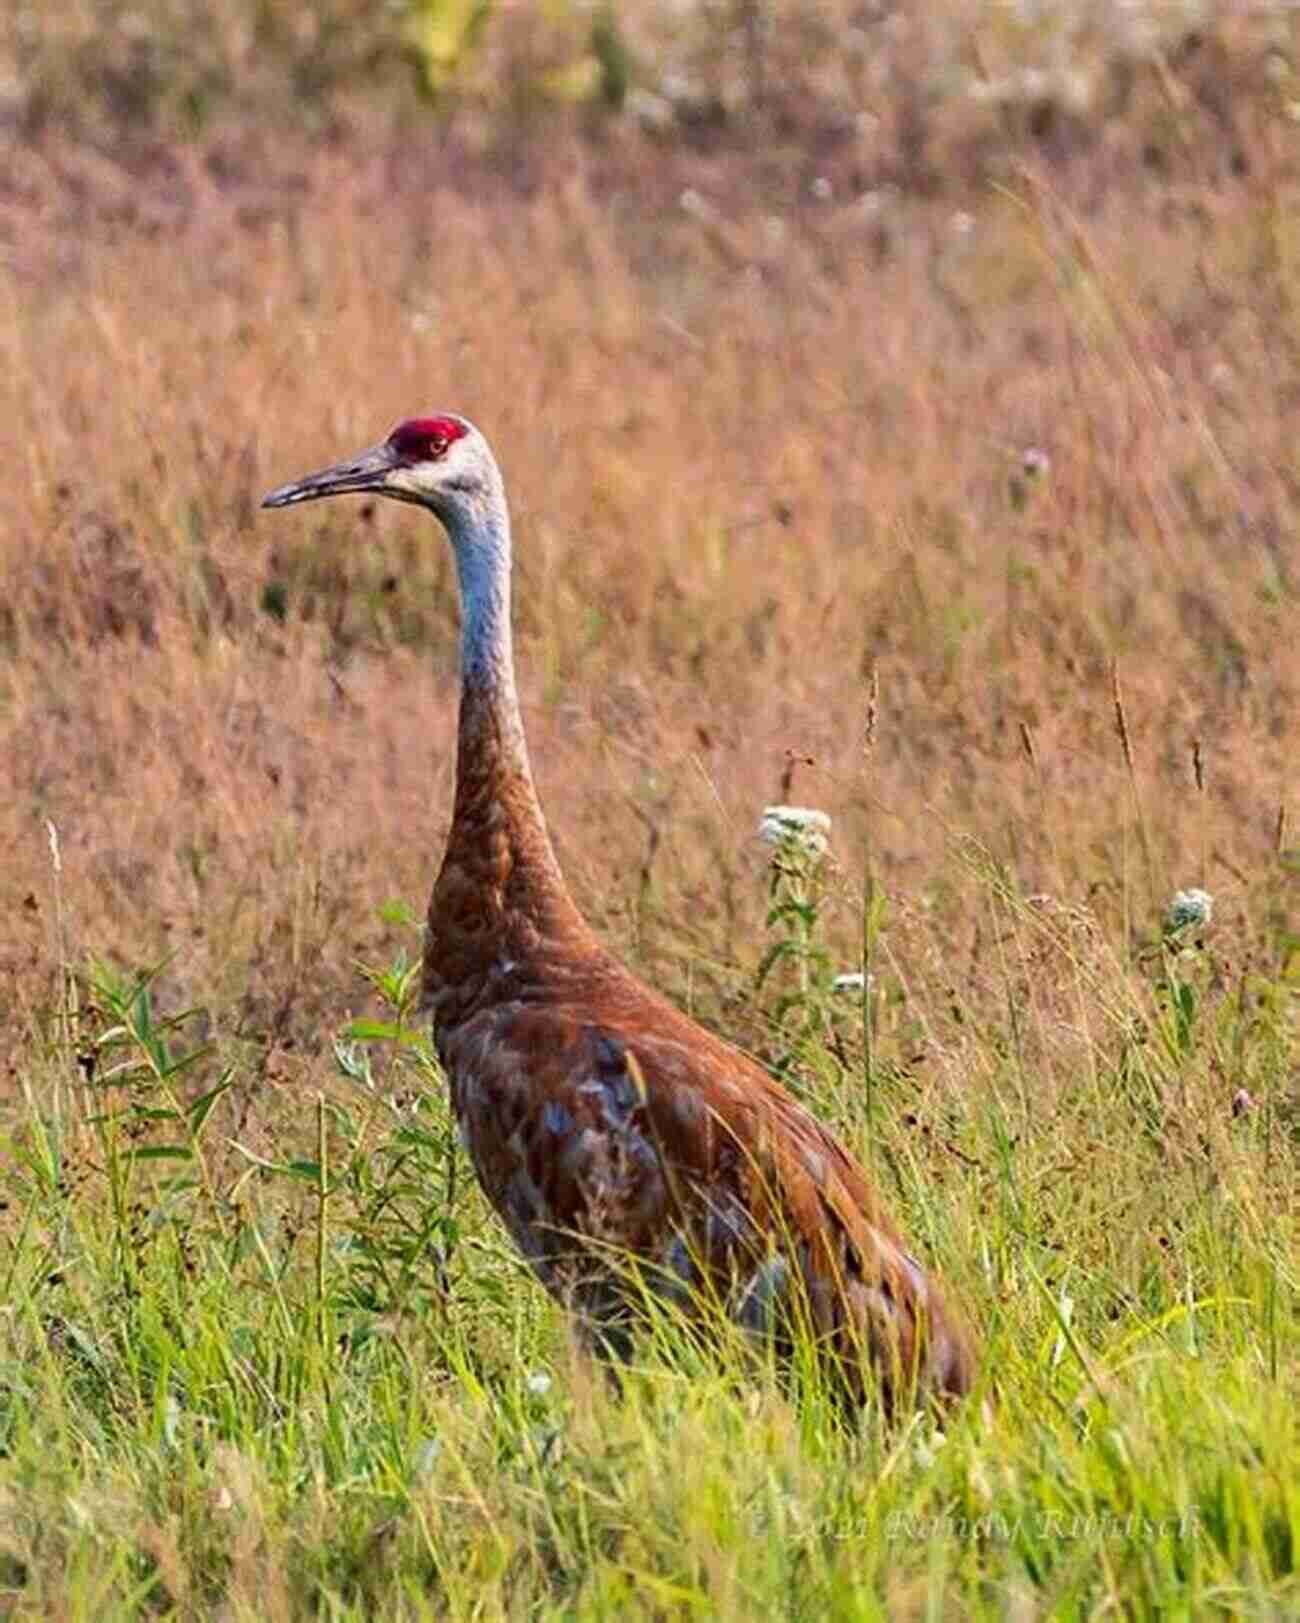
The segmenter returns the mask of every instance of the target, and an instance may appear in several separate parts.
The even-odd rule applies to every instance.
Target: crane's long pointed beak
[[[383,491],[388,475],[396,465],[396,455],[386,443],[368,450],[357,457],[283,485],[266,495],[261,502],[262,508],[277,508],[345,493]]]

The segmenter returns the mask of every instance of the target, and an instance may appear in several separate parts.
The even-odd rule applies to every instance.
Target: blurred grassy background
[[[197,26],[188,8],[69,7],[56,23],[10,7],[3,35],[12,53],[0,434],[9,484],[0,568],[13,793],[1,815],[10,893],[0,944],[17,1007],[36,1011],[51,995],[47,818],[60,828],[76,936],[140,964],[185,943],[171,970],[186,995],[315,1049],[386,896],[420,897],[447,817],[454,688],[452,577],[438,535],[401,514],[343,509],[274,526],[252,516],[262,487],[378,436],[397,415],[430,404],[469,410],[498,445],[519,517],[521,667],[544,794],[579,898],[618,942],[679,992],[744,975],[763,902],[750,831],[794,762],[794,792],[831,810],[850,870],[869,827],[880,868],[914,905],[939,910],[956,958],[966,959],[980,923],[945,852],[954,830],[979,838],[1029,891],[1053,890],[1132,930],[1180,883],[1207,883],[1242,925],[1242,952],[1275,953],[1287,915],[1288,775],[1295,748],[1296,227],[1288,15],[1263,10],[1192,30],[1165,7],[1144,24],[1132,9],[957,7],[936,15],[739,6],[660,9],[492,8],[433,106],[412,79],[412,28],[438,7],[361,12],[227,2]],[[616,19],[639,85],[690,84],[719,102],[716,120],[647,130],[630,106],[544,95],[542,68],[583,50]],[[1111,664],[1120,661],[1140,779],[1136,804],[1114,728]],[[866,774],[860,745],[870,669],[881,679],[880,743]],[[1002,91],[1019,74],[1061,116],[1012,117]],[[180,111],[201,71],[221,87],[199,129]],[[1065,65],[1098,86],[1088,117],[1061,101]],[[1191,755],[1199,738],[1208,787],[1194,792]],[[909,136],[898,123],[909,100],[926,111]]]

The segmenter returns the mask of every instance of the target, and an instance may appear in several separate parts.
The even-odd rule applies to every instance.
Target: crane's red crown
[[[398,424],[389,437],[389,444],[406,463],[415,463],[439,459],[453,442],[465,436],[467,430],[465,424],[456,419],[442,416],[407,419]]]

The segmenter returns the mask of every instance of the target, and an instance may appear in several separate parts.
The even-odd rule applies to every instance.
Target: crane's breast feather
[[[517,1241],[549,1283],[560,1261],[596,1241],[638,1255],[653,1247],[669,1216],[670,1197],[665,1165],[650,1124],[643,1076],[616,1039],[567,1021],[541,1021],[527,1009],[508,1022],[479,1020],[441,1044],[461,1133],[486,1194]]]
[[[774,1241],[800,1253],[800,1273],[817,1268],[828,1178],[832,1201],[845,1198],[831,1177],[826,1156],[813,1142],[804,1147],[786,1124],[758,1109],[737,1080],[700,1075],[690,1053],[672,1042],[639,1042],[552,1011],[515,1006],[480,1016],[440,1043],[451,1080],[454,1109],[482,1186],[517,1242],[549,1284],[561,1259],[594,1242],[659,1266],[669,1295],[710,1275],[721,1287],[765,1264]],[[757,1291],[765,1298],[776,1293],[776,1277],[763,1276]]]

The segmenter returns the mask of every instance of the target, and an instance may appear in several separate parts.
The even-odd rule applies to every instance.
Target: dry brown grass
[[[460,147],[358,132],[334,150],[270,143],[251,125],[237,147],[107,155],[44,132],[15,147],[22,219],[0,285],[4,728],[12,791],[0,812],[1,954],[15,1038],[57,1003],[57,960],[98,952],[137,966],[169,954],[167,1001],[204,1003],[221,1032],[312,1052],[365,992],[354,965],[392,946],[377,910],[395,896],[421,905],[448,816],[455,701],[455,606],[446,552],[434,527],[402,512],[341,507],[273,521],[255,510],[264,487],[380,435],[397,415],[432,404],[468,411],[497,444],[516,508],[521,676],[539,776],[566,870],[601,930],[676,994],[745,1033],[735,994],[758,956],[763,887],[752,834],[758,809],[781,793],[830,810],[846,880],[836,939],[854,962],[864,848],[894,902],[899,981],[992,978],[979,887],[953,841],[974,841],[1023,890],[1092,910],[1113,944],[1150,929],[1175,885],[1205,883],[1239,951],[1275,967],[1294,879],[1275,861],[1295,777],[1296,213],[1289,126],[1279,94],[1243,97],[1228,117],[1207,92],[1206,57],[1255,84],[1268,40],[1233,25],[1129,74],[1131,104],[1172,110],[1167,162],[1108,136],[1062,147],[1004,121],[1000,162],[962,167],[962,119],[939,120],[927,163],[951,156],[943,201],[884,187],[844,200],[845,148],[827,152],[833,196],[811,201],[788,148],[663,150],[618,125],[593,146],[568,135],[508,171],[544,177],[527,193]],[[969,19],[979,73],[996,78],[1014,43]],[[1115,737],[1113,668],[1122,676],[1135,773]],[[63,918],[57,922],[45,823],[59,830]],[[881,700],[869,769],[862,740],[873,668]],[[993,172],[1005,183],[960,190],[960,175]],[[1044,477],[1025,476],[1028,451],[1050,459]],[[1208,787],[1192,783],[1198,739]]]
[[[1294,637],[1296,221],[1287,177],[1188,197],[1121,191],[1082,213],[1029,173],[1011,194],[972,198],[969,216],[896,200],[882,226],[856,209],[709,223],[690,210],[630,218],[628,198],[597,200],[580,175],[534,201],[410,185],[388,163],[304,155],[302,199],[249,228],[217,193],[175,237],[77,243],[74,274],[9,278],[0,315],[6,750],[13,788],[0,814],[6,896],[0,948],[15,1011],[48,1004],[55,950],[46,819],[59,829],[70,944],[142,964],[172,950],[177,995],[207,1003],[221,1024],[315,1045],[359,994],[352,960],[379,950],[375,910],[390,897],[422,902],[448,814],[455,699],[455,610],[448,562],[436,528],[402,512],[341,507],[276,521],[255,513],[262,488],[374,438],[414,407],[451,405],[478,419],[498,446],[516,506],[521,677],[542,791],[574,889],[603,930],[683,994],[692,961],[752,963],[762,896],[751,830],[795,754],[794,796],[831,811],[846,868],[856,874],[868,825],[880,880],[911,907],[927,907],[953,964],[966,962],[977,920],[949,838],[971,835],[1008,864],[1020,885],[1149,925],[1173,885],[1205,881],[1251,948],[1262,944],[1281,894],[1273,846],[1294,763],[1300,656]],[[1153,872],[1144,870],[1111,701],[1111,661],[1120,662]],[[881,711],[868,779],[861,753],[869,670],[880,670]],[[1015,495],[1028,448],[1046,452],[1051,471]],[[1193,740],[1207,760],[1207,794],[1192,790]],[[284,622],[265,610],[269,584],[284,595]]]

